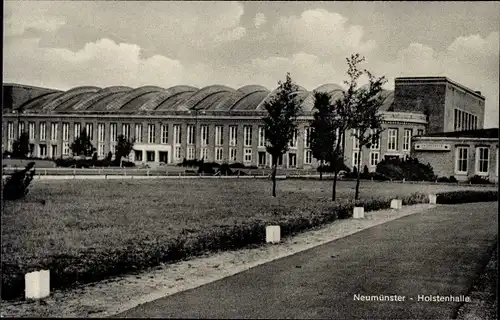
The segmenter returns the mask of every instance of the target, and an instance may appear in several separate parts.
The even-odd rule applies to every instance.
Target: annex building
[[[266,113],[263,104],[275,93],[260,85],[249,85],[236,89],[220,85],[197,88],[190,86],[176,86],[168,88],[149,86],[134,88],[119,86],[103,88],[88,86],[62,91],[17,84],[3,84],[2,150],[9,150],[22,131],[28,131],[31,153],[34,157],[53,158],[70,156],[70,144],[85,127],[100,158],[105,157],[109,151],[113,152],[118,135],[122,134],[135,140],[134,149],[129,159],[137,163],[160,164],[174,164],[186,159],[203,159],[207,162],[236,162],[263,167],[270,166],[271,160],[265,149],[265,138],[261,119]],[[344,143],[344,152],[347,165],[353,166],[360,156],[362,165],[374,171],[378,162],[385,156],[404,157],[411,154],[413,138],[441,132],[482,129],[484,118],[484,98],[481,94],[443,77],[407,77],[395,79],[395,90],[382,92],[385,102],[381,110],[385,129],[378,142],[374,143],[371,148],[360,153],[355,139],[347,132]],[[299,97],[303,99],[301,116],[298,120],[298,129],[287,153],[279,161],[280,166],[286,168],[315,168],[319,164],[313,157],[308,145],[309,123],[313,117],[314,91],[328,92],[334,100],[342,96],[342,87],[335,84],[325,84],[311,91],[299,87]]]

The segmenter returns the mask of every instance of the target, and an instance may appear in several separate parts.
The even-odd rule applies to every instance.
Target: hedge
[[[170,263],[211,252],[230,250],[259,245],[265,243],[265,225],[276,224],[280,225],[282,237],[286,237],[330,223],[338,219],[346,219],[352,216],[354,206],[363,206],[366,212],[390,208],[391,199],[370,199],[355,202],[345,200],[336,202],[326,209],[322,209],[311,207],[305,212],[303,208],[287,212],[278,208],[274,208],[274,219],[265,221],[256,217],[246,222],[222,225],[204,231],[195,235],[184,229],[180,236],[168,242],[155,242],[118,249],[110,247],[104,250],[97,251],[90,249],[81,252],[77,255],[67,255],[63,254],[52,256],[46,260],[36,264],[31,265],[30,270],[21,270],[17,265],[2,263],[2,299],[17,299],[24,295],[24,273],[34,270],[49,269],[51,273],[51,289],[58,289],[68,288],[74,285],[99,281],[128,272],[137,272],[148,268],[157,266],[161,263]],[[437,198],[438,203],[458,203],[484,201],[496,201],[498,197],[498,191],[459,191],[440,193]],[[408,205],[420,203],[428,203],[428,194],[416,193],[401,199],[404,205]]]
[[[436,202],[439,204],[457,204],[462,203],[485,202],[498,201],[498,191],[484,191],[469,190],[465,191],[460,191],[446,192],[437,194]]]

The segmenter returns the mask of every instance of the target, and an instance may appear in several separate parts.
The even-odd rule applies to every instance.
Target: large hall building
[[[32,156],[44,158],[70,157],[70,144],[85,127],[97,151],[98,157],[102,158],[115,148],[117,137],[121,134],[135,140],[134,149],[129,158],[136,163],[161,164],[175,164],[187,159],[203,159],[207,162],[237,162],[252,166],[267,167],[271,162],[270,155],[266,153],[262,118],[266,113],[263,105],[275,92],[258,85],[250,85],[236,89],[220,85],[197,88],[190,86],[176,86],[168,88],[149,86],[134,88],[119,86],[103,88],[88,86],[62,91],[17,84],[3,84],[2,150],[9,150],[22,131],[28,132]],[[480,93],[443,77],[396,77],[394,91],[383,91],[385,102],[382,109],[384,131],[379,141],[360,154],[356,141],[349,132],[345,135],[344,152],[347,166],[353,166],[360,155],[362,165],[374,171],[378,162],[386,156],[404,157],[412,153],[412,138],[442,132],[483,129],[485,99]],[[312,155],[308,142],[309,124],[313,117],[314,91],[328,92],[334,100],[342,96],[342,87],[334,84],[325,84],[311,91],[299,87],[299,96],[302,100],[302,109],[297,132],[288,152],[279,161],[280,166],[286,168],[314,168],[319,165]]]

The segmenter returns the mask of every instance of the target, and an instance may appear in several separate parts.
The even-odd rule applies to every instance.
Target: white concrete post
[[[402,208],[402,200],[397,199],[393,199],[392,201],[391,199],[391,209],[395,209],[398,210]]]
[[[360,219],[364,218],[364,207],[354,207],[353,216],[354,219]]]
[[[25,299],[41,299],[50,296],[50,274],[49,270],[40,270],[42,271],[37,271],[25,274]]]
[[[266,243],[279,243],[280,241],[280,226],[274,225],[272,226],[267,226],[266,229]]]
[[[437,204],[437,195],[433,194],[429,194],[429,204]]]

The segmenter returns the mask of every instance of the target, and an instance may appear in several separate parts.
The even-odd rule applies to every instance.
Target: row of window
[[[489,175],[490,157],[490,147],[477,147],[475,155],[475,173],[479,175]],[[468,174],[469,168],[469,147],[457,147],[455,157],[455,170],[456,174]],[[498,174],[498,150],[497,148],[496,160],[496,174]]]
[[[465,111],[463,111],[459,109],[454,109],[454,131],[471,130],[475,130],[477,129],[478,121],[478,117],[472,114]]]
[[[369,163],[370,167],[376,167],[380,160],[380,152],[378,151],[371,151],[370,154]],[[352,167],[358,167],[358,159],[360,162],[360,166],[362,166],[363,165],[362,158],[363,153],[359,151],[353,151],[352,158]]]
[[[398,151],[398,134],[399,130],[396,128],[389,128],[388,130],[387,151]],[[403,140],[402,151],[410,151],[411,145],[411,140],[413,133],[413,129],[403,129]],[[360,132],[356,129],[352,129],[353,146],[353,150],[359,150],[359,139],[357,138]],[[373,150],[380,150],[380,136],[378,137],[373,137],[371,142],[370,149]],[[423,130],[418,128],[417,135],[423,135]],[[373,130],[368,134],[373,135]]]

